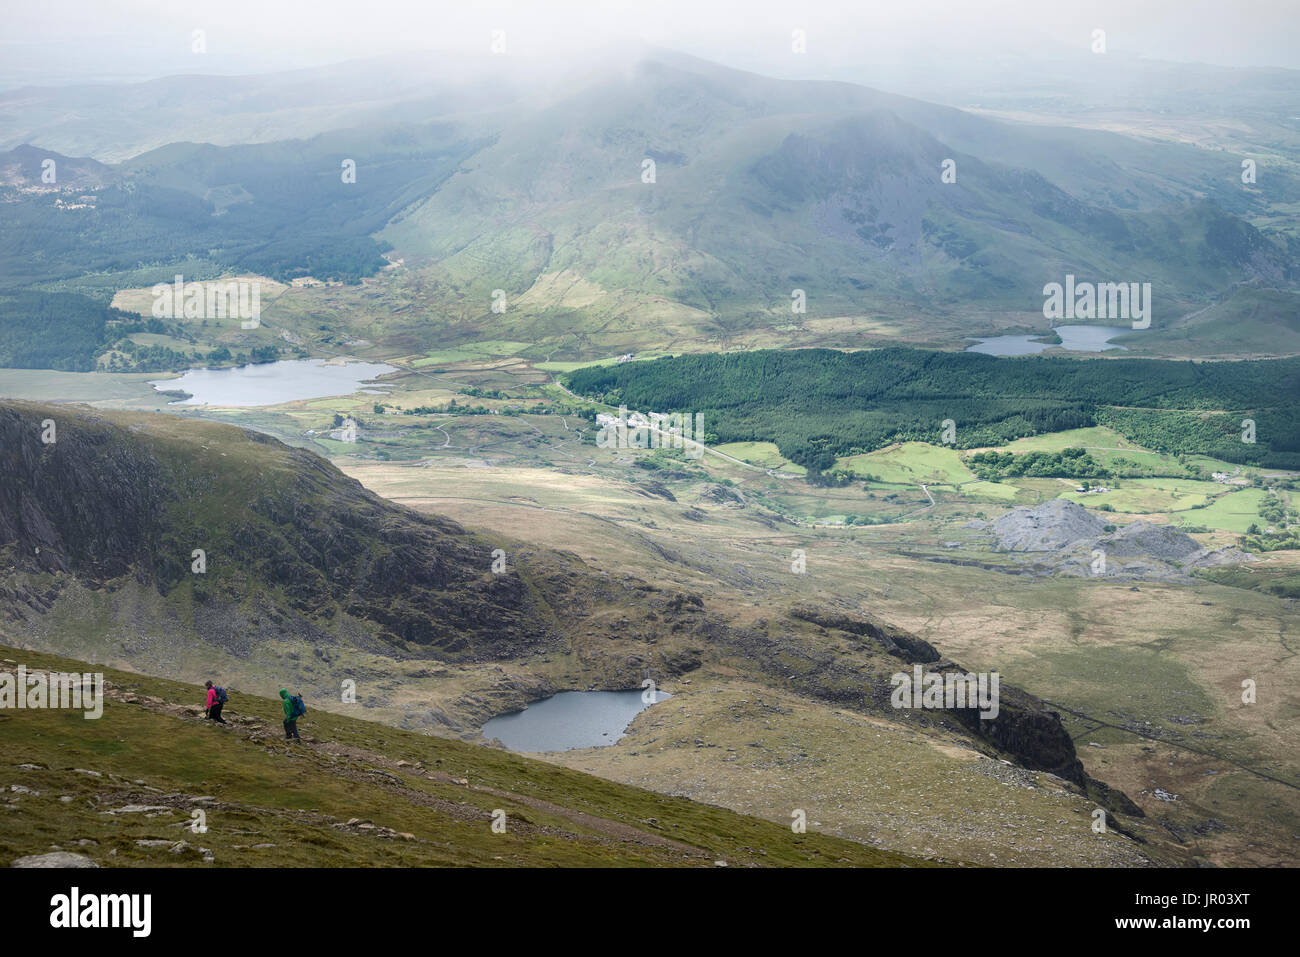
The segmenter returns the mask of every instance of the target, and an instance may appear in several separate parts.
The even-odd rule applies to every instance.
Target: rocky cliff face
[[[1087,775],[1058,713],[1049,709],[1041,699],[1010,684],[999,683],[999,713],[992,719],[982,717],[977,708],[957,708],[936,713],[950,716],[973,735],[993,745],[998,751],[1013,756],[1027,768],[1049,772],[1077,785],[1109,809],[1134,816],[1143,816],[1143,812],[1126,796]],[[853,613],[800,605],[790,610],[793,618],[865,639],[899,662],[898,671],[906,671],[918,663],[926,673],[947,674],[965,672],[957,663],[944,658],[931,644],[892,627]],[[888,708],[891,687],[883,674],[878,677],[871,693],[880,709]]]
[[[178,442],[166,417],[141,418],[125,427],[94,413],[13,403],[0,408],[0,545],[12,570],[55,574],[54,588],[68,577],[107,588],[127,577],[154,587],[164,596],[183,590],[200,606],[239,605],[261,594],[319,623],[341,612],[373,626],[380,641],[405,650],[425,649],[443,658],[508,656],[559,641],[550,602],[570,600],[574,573],[556,561],[530,578],[515,556],[505,556],[505,572],[493,573],[493,543],[481,541],[450,520],[426,516],[382,500],[320,458],[253,432],[195,422],[196,439]],[[55,441],[42,442],[43,422],[55,423]]]

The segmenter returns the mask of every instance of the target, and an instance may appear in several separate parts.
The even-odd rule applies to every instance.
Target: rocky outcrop
[[[936,714],[950,716],[970,733],[1030,769],[1044,771],[1071,782],[1111,811],[1142,817],[1144,813],[1127,796],[1087,775],[1058,713],[1049,709],[1041,699],[1015,686],[1000,681],[997,717],[984,717],[977,708],[946,709]],[[909,665],[925,665],[925,673],[964,673],[964,668],[945,658],[928,642],[853,612],[803,605],[790,609],[792,618],[868,640],[879,650]],[[888,708],[892,687],[886,674],[876,675],[869,695],[880,710]],[[829,692],[836,673],[844,668],[843,663],[829,655],[813,669]],[[842,696],[826,692],[823,696],[842,704]]]
[[[996,549],[1008,551],[1047,551],[1065,548],[1082,539],[1098,536],[1104,532],[1106,523],[1071,501],[1058,498],[1032,508],[1019,508],[1011,510],[992,523],[992,530],[996,540]]]
[[[925,663],[938,661],[941,657],[940,653],[928,643],[900,629],[881,623],[860,615],[803,604],[795,606],[790,612],[792,617],[829,629],[835,629],[871,639],[880,649],[906,662]]]
[[[1081,577],[1151,580],[1185,580],[1192,569],[1228,565],[1254,560],[1252,556],[1235,548],[1207,549],[1177,527],[1139,520],[1117,528],[1072,501],[1058,498],[1033,508],[1015,508],[990,524],[971,522],[965,528],[991,533],[995,551],[1044,553],[1040,561],[1013,567],[999,566],[999,570],[1034,575],[1058,574]]]
[[[1140,521],[1135,521],[1119,529],[1112,534],[1100,537],[1096,541],[1096,547],[1105,547],[1108,555],[1137,557],[1172,562],[1183,562],[1203,550],[1197,542],[1185,533],[1175,527]]]
[[[743,509],[747,504],[744,496],[739,490],[718,484],[713,484],[706,487],[700,495],[700,501],[703,503]]]
[[[68,852],[61,851],[37,855],[32,855],[16,858],[11,864],[12,868],[98,868],[101,866],[84,855]]]

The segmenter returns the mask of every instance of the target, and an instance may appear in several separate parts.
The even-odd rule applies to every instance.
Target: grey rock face
[[[999,518],[991,525],[1000,551],[1050,551],[1065,548],[1082,539],[1097,537],[1104,533],[1106,523],[1081,506],[1066,499],[1055,499],[1033,508],[1017,508]]]
[[[14,860],[10,866],[16,868],[99,868],[98,864],[84,855],[61,851],[38,855],[33,855],[19,858]]]
[[[1015,508],[989,525],[995,550],[1009,552],[1051,552],[1048,562],[1037,574],[1060,574],[1068,576],[1177,581],[1186,579],[1191,569],[1235,564],[1254,560],[1252,556],[1236,548],[1207,549],[1177,527],[1139,520],[1117,528],[1103,519],[1067,499],[1056,499],[1033,508]]]

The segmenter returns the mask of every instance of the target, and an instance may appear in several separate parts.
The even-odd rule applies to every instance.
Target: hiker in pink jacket
[[[224,689],[214,686],[210,680],[204,685],[207,690],[205,713],[208,718],[219,723],[225,724],[221,714],[226,698]]]

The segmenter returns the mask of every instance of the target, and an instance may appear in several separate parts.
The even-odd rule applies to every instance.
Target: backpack
[[[229,700],[227,694],[224,688],[216,685],[213,690],[216,692],[216,703],[223,705]]]
[[[306,709],[301,695],[293,695],[290,699],[292,707],[292,718],[295,719],[306,714]]]

